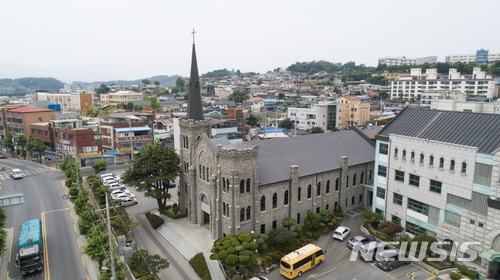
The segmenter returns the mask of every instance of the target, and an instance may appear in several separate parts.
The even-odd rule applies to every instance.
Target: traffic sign
[[[66,200],[70,197],[69,196],[68,194],[64,194],[63,196],[62,194],[62,199]]]

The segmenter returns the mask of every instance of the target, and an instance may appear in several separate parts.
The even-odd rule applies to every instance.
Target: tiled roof
[[[378,135],[387,137],[393,134],[419,138],[461,145],[476,147],[480,153],[493,154],[500,146],[500,115],[496,114],[490,114],[450,111],[444,111],[428,109],[422,109],[407,107],[392,120]]]

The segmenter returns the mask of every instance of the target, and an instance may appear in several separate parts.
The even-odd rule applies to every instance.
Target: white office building
[[[334,127],[340,130],[340,114],[341,106],[335,102],[336,103],[322,104],[313,104],[311,108],[307,108],[289,107],[287,114],[288,119],[294,124],[296,129],[303,130],[309,130],[313,127],[321,127],[325,132],[332,131]]]

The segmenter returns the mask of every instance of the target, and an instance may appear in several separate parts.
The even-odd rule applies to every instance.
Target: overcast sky
[[[401,56],[413,58],[437,55],[442,62],[447,54],[472,54],[483,47],[494,53],[500,52],[500,37],[498,33],[500,0],[468,1],[421,0],[417,1],[386,0],[311,0],[307,1],[277,0],[228,1],[224,0],[197,1],[187,0],[176,1],[168,0],[4,0],[0,6],[0,63],[66,69],[82,69],[122,79],[140,79],[156,75],[189,75],[192,41],[192,28],[196,30],[196,49],[200,74],[223,68],[263,73],[279,67],[285,68],[296,62],[319,60],[344,63],[350,61],[376,67],[378,57]],[[0,72],[0,78],[11,78],[7,72]]]

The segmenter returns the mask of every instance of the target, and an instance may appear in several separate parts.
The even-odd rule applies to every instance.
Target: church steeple
[[[192,58],[190,78],[189,85],[188,100],[187,119],[198,120],[202,120],[204,119],[202,103],[200,84],[199,76],[198,72],[196,55],[195,50],[194,34],[196,33],[193,28],[193,39]]]

